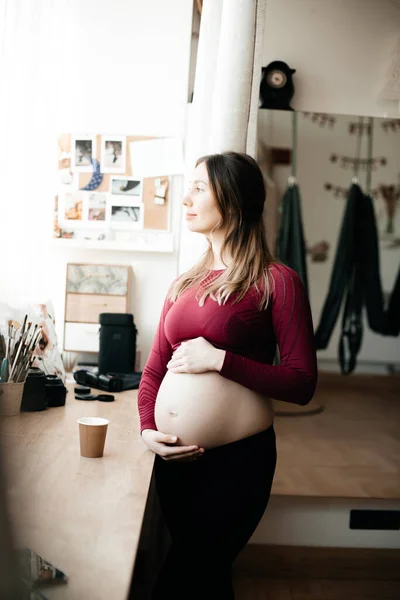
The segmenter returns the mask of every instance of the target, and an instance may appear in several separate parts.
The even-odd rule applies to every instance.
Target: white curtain
[[[257,0],[255,22],[253,62],[249,110],[246,143],[246,152],[257,159],[259,146],[257,133],[258,129],[259,97],[259,91],[261,78],[262,60],[266,14],[267,0]]]
[[[261,76],[261,56],[263,40],[266,4],[266,0],[204,0],[201,20],[193,100],[192,104],[189,108],[185,147],[186,165],[186,184],[189,179],[196,160],[200,155],[228,150],[246,152],[255,157],[257,156],[257,127],[259,100],[259,88]],[[196,262],[207,246],[203,235],[188,232],[184,219],[181,224],[179,273],[184,272]]]
[[[0,169],[1,177],[0,200],[0,246],[2,253],[2,263],[0,285],[1,300],[23,301],[28,293],[32,281],[45,276],[46,255],[48,246],[43,234],[51,240],[52,218],[52,205],[55,189],[51,174],[55,173],[57,121],[67,108],[65,93],[68,79],[68,56],[74,41],[69,37],[68,13],[71,16],[71,4],[66,0],[0,0],[0,79],[1,83],[0,138]],[[37,201],[44,194],[49,201],[45,211]],[[21,278],[14,276],[20,272]],[[26,269],[28,263],[32,268]]]
[[[188,136],[190,150],[198,156],[204,153],[219,152],[228,149],[248,152],[255,156],[256,150],[256,129],[259,100],[259,88],[261,73],[261,55],[265,20],[266,0],[204,0],[201,21],[193,101],[190,118],[193,124]]]
[[[237,0],[233,2],[225,0],[223,3],[218,53],[216,60],[217,65],[213,91],[213,104],[212,108],[209,146],[210,152],[220,152],[226,150],[245,151],[246,147],[248,119],[249,115],[254,53],[255,21],[257,0]]]

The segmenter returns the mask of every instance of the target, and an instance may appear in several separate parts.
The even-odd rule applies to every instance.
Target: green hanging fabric
[[[297,115],[294,110],[292,118],[292,166],[291,175],[288,181],[288,186],[281,200],[281,218],[277,241],[276,253],[280,261],[288,266],[298,273],[303,283],[308,294],[309,290],[306,257],[306,246],[303,227],[300,191],[296,181],[297,153]]]

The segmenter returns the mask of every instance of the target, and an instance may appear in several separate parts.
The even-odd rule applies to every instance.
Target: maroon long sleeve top
[[[223,306],[208,296],[203,306],[199,306],[196,296],[199,287],[188,288],[175,302],[165,300],[153,344],[142,374],[138,395],[138,404],[141,429],[157,429],[154,418],[154,409],[158,390],[167,371],[167,365],[173,353],[182,342],[202,336],[215,347],[226,351],[220,375],[268,397],[305,406],[314,396],[317,379],[317,367],[316,350],[311,312],[307,294],[300,278],[295,271],[283,265],[273,264],[270,268],[272,279],[270,300],[265,310],[259,310],[260,293],[254,286],[241,301],[235,303],[231,296]],[[212,271],[201,285],[209,283],[212,278],[218,277],[222,270]],[[273,364],[277,347],[279,351],[279,364]]]

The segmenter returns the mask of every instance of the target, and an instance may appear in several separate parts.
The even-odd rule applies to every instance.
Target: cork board
[[[165,231],[169,229],[169,205],[170,201],[169,196],[170,189],[169,180],[169,176],[163,176],[161,173],[159,177],[144,178],[142,181],[142,200],[144,207],[144,224],[143,226],[145,230],[161,230]],[[130,158],[129,146],[131,142],[152,139],[158,139],[153,136],[136,136],[126,135],[126,172],[123,174],[104,173],[102,182],[94,191],[110,193],[110,178],[122,176],[132,176],[132,170]],[[72,134],[65,133],[59,136],[59,146],[61,151],[68,152],[72,152]],[[156,191],[156,184],[157,180],[161,180],[161,185],[166,186],[166,191],[164,199],[164,204],[158,204],[154,202]],[[79,189],[84,188],[89,182],[92,176],[92,172],[80,172],[78,175]],[[96,135],[96,158],[101,163],[101,140],[102,134]],[[59,167],[65,166],[61,160]]]
[[[143,179],[143,184],[142,199],[144,206],[144,229],[163,229],[165,230],[169,228],[169,213],[168,209],[169,199],[169,191],[170,187],[169,182],[169,177],[165,176],[166,177],[155,177]],[[165,203],[164,205],[158,205],[154,203],[154,199],[156,192],[156,179],[160,179],[161,185],[166,186]]]

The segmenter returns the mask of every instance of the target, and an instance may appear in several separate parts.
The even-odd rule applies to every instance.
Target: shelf
[[[52,238],[52,244],[57,247],[103,250],[150,252],[157,252],[172,253],[174,250],[174,238],[172,233],[141,233],[133,240],[128,241],[110,240],[95,240],[59,238]]]

